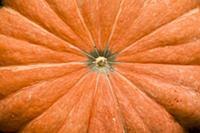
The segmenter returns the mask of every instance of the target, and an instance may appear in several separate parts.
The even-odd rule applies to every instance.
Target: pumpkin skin
[[[182,133],[187,132],[187,128],[200,127],[200,14],[197,1],[191,0],[163,0],[159,1],[151,0],[4,0],[3,5],[0,9],[0,126],[0,132],[38,133],[119,133],[123,132],[134,133]],[[107,49],[117,57],[113,59],[112,70],[109,68],[104,72],[100,71],[98,67],[95,70],[88,66],[88,54],[96,49],[98,52]]]

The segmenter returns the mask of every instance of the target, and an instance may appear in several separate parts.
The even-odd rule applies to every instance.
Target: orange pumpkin
[[[36,133],[138,133],[183,133],[192,128],[198,128],[200,123],[200,13],[196,0],[4,0],[3,5],[0,9],[0,125],[0,131],[5,132]]]

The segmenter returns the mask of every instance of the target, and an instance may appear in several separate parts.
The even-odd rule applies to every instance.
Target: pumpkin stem
[[[106,74],[110,71],[113,71],[114,69],[112,65],[114,64],[118,64],[120,62],[116,62],[115,59],[117,54],[110,53],[112,52],[107,48],[106,48],[103,50],[102,51],[95,48],[94,49],[92,52],[88,53],[87,57],[88,57],[87,65],[91,68],[91,70],[99,72],[102,72]]]
[[[107,58],[100,56],[97,58],[96,57],[95,63],[97,67],[106,67],[104,66],[108,65],[108,63]]]

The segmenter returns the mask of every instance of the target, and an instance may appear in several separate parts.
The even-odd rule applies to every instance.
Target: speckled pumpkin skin
[[[39,133],[185,133],[189,128],[200,127],[200,13],[198,1],[192,0],[4,0],[3,5],[0,9],[0,132]],[[114,59],[112,71],[101,72],[97,70],[92,70],[87,64],[88,58],[87,54],[95,49],[98,51],[107,49],[118,56]]]

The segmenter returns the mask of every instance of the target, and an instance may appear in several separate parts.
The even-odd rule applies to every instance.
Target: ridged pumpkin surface
[[[184,133],[188,128],[200,126],[200,12],[196,0],[4,0],[3,5],[0,9],[0,131],[5,132],[36,133]]]

